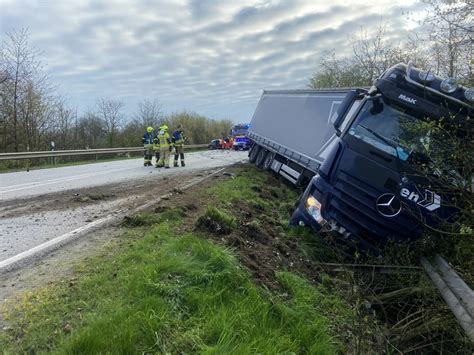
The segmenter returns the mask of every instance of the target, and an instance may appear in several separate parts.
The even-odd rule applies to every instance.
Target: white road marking
[[[174,193],[168,193],[159,197],[155,200],[142,205],[135,208],[131,211],[118,210],[108,216],[87,224],[74,230],[48,241],[0,262],[0,272],[8,271],[15,267],[27,259],[50,251],[58,247],[62,244],[65,244],[75,237],[77,237],[81,234],[86,232],[91,229],[95,228],[122,217],[123,213],[133,214],[145,209],[160,201],[162,199],[171,197]],[[193,178],[187,183],[177,188],[181,190],[185,190],[225,170],[228,167],[223,167],[199,179]]]
[[[10,186],[5,189],[0,189],[0,194],[5,193],[23,190],[33,188],[70,181],[88,178],[106,174],[110,174],[114,172],[129,170],[136,170],[136,167],[130,167],[126,168],[123,168],[99,172],[73,176],[74,177],[66,177],[54,179],[38,182],[34,182]]]
[[[102,218],[64,234],[51,240],[39,245],[5,260],[0,262],[0,270],[8,270],[9,267],[19,262],[36,254],[40,253],[69,239],[76,236],[80,233],[92,228],[98,226],[115,218],[115,216],[109,216]]]

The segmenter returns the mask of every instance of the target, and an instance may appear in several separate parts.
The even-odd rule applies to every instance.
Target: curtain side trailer
[[[333,126],[337,110],[350,89],[336,89],[334,90],[264,90],[257,106],[250,125],[248,136],[254,143],[253,147],[249,153],[249,161],[266,170],[272,170],[296,185],[305,186],[317,172],[324,160],[336,138],[336,131]]]

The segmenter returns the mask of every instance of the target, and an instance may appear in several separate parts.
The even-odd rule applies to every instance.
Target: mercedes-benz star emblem
[[[394,217],[398,215],[401,211],[402,207],[401,202],[398,197],[390,193],[386,193],[379,196],[376,201],[376,208],[379,213],[385,217]]]

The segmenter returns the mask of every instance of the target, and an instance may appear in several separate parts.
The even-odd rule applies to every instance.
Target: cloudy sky
[[[5,39],[5,32],[25,27],[29,29],[31,45],[43,51],[41,58],[60,93],[82,112],[93,106],[97,98],[110,98],[122,100],[125,104],[125,115],[130,116],[136,109],[137,103],[143,99],[158,99],[166,113],[184,110],[194,111],[212,118],[228,118],[236,122],[249,121],[263,88],[302,88],[306,86],[311,75],[317,68],[318,61],[324,51],[333,49],[342,54],[351,52],[349,38],[363,27],[369,31],[379,23],[381,15],[387,24],[387,32],[390,37],[402,39],[417,25],[403,13],[420,11],[422,6],[417,0],[394,1],[390,0],[332,0],[282,1],[260,0],[251,1],[183,0],[109,0],[105,1],[67,0],[0,0],[0,39]]]

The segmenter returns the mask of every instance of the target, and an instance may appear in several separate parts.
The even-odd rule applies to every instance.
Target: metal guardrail
[[[422,256],[420,261],[426,272],[451,310],[455,317],[473,343],[474,341],[474,292],[450,266],[441,256],[435,255],[433,264]]]
[[[73,150],[44,151],[32,152],[1,153],[0,154],[0,160],[14,160],[29,159],[50,157],[69,156],[86,155],[109,154],[123,153],[134,152],[143,152],[144,148],[142,147],[128,147],[124,148],[107,148],[95,149]],[[185,148],[203,148],[208,147],[208,144],[196,144],[192,145],[186,145]]]
[[[357,271],[373,273],[401,273],[406,273],[419,272],[424,270],[429,277],[452,312],[458,322],[472,342],[474,343],[474,292],[455,271],[440,255],[437,254],[433,257],[431,262],[425,257],[420,258],[421,267],[413,266],[391,265],[346,264],[332,263],[317,263],[318,267],[328,268],[336,272]]]

